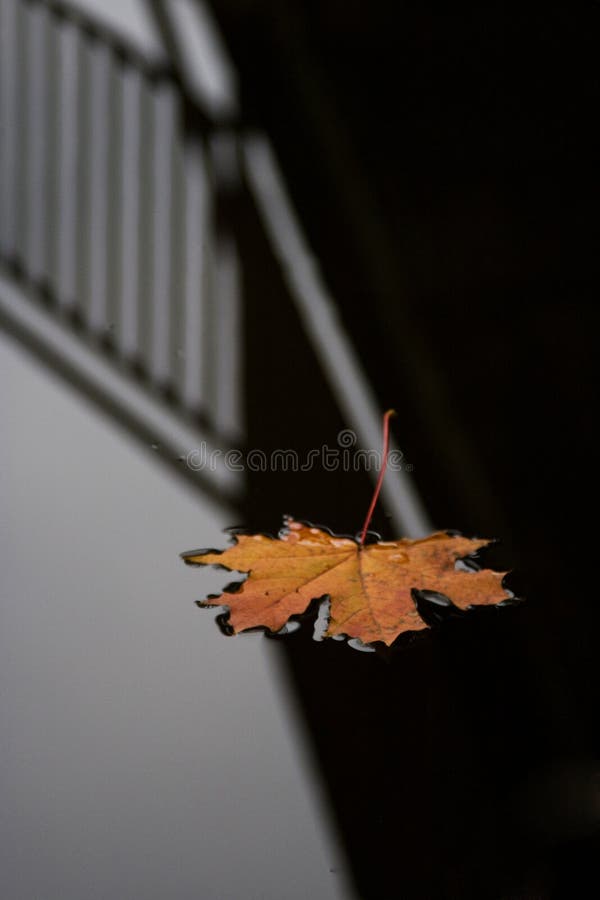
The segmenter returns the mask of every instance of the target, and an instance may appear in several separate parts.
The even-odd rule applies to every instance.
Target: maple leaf
[[[470,539],[444,532],[436,532],[423,539],[370,543],[334,535],[325,530],[288,518],[278,538],[257,534],[235,536],[233,545],[223,551],[208,550],[182,554],[186,563],[196,565],[217,565],[249,575],[245,582],[227,587],[230,625],[235,633],[260,626],[278,632],[292,616],[304,613],[312,600],[328,596],[330,600],[330,619],[325,636],[345,635],[358,638],[364,643],[380,641],[390,646],[401,633],[428,628],[415,606],[414,592],[424,590],[440,592],[462,610],[474,605],[495,605],[513,595],[501,586],[506,573],[489,570],[468,571],[456,569],[456,561],[473,554],[491,542],[485,539]],[[223,605],[222,594],[202,601],[201,606]]]

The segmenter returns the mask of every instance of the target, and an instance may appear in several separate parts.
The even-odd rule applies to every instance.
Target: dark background
[[[389,659],[311,642],[304,630],[283,643],[362,897],[586,897],[595,894],[598,805],[598,674],[595,657],[599,620],[590,543],[596,513],[591,498],[593,447],[591,440],[593,317],[597,288],[598,144],[596,122],[600,90],[597,60],[600,6],[592,2],[550,5],[495,3],[439,10],[432,5],[332,0],[309,2],[220,2],[214,8],[241,77],[244,124],[268,129],[306,232],[382,406],[399,410],[394,428],[436,526],[500,539],[485,562],[514,570],[507,584],[528,602],[516,608],[484,611],[444,623],[420,638],[401,642]],[[308,448],[330,441],[345,424],[322,390],[321,377],[289,305],[271,302],[282,289],[277,271],[264,262],[258,229],[248,228],[251,274],[265,298],[249,315],[248,394],[251,446]],[[273,532],[283,511],[351,533],[359,528],[372,490],[365,475],[256,473],[246,515],[249,526]],[[384,537],[394,537],[383,506],[373,524]],[[295,329],[299,335],[293,359],[279,337]]]

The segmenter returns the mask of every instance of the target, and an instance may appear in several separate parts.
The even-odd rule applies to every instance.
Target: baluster
[[[22,199],[25,209],[25,237],[24,254],[29,277],[39,283],[45,275],[45,230],[47,226],[46,195],[46,177],[48,106],[46,71],[47,44],[45,38],[47,11],[43,6],[33,5],[25,11],[28,33],[28,52],[27,63],[29,71],[26,100],[27,133],[28,137],[25,162],[26,172],[25,193]]]
[[[124,68],[120,60],[111,55],[108,70],[108,117],[107,128],[109,136],[107,151],[107,206],[106,229],[106,310],[107,330],[105,337],[111,349],[116,351],[119,341],[121,312],[120,308],[122,283],[121,260],[122,220],[122,182],[121,177],[123,162],[123,76]]]
[[[152,246],[151,319],[151,373],[154,383],[162,387],[168,384],[170,372],[170,292],[172,197],[172,148],[174,136],[174,123],[175,105],[173,87],[169,85],[158,85],[153,95],[153,114],[152,118],[153,138],[152,178],[154,187]]]
[[[153,275],[153,240],[154,236],[153,215],[155,204],[155,190],[153,161],[155,152],[154,139],[154,120],[153,88],[149,80],[143,80],[141,85],[139,114],[140,118],[140,131],[139,156],[136,176],[140,182],[140,212],[138,224],[139,244],[138,269],[138,308],[139,352],[137,361],[146,377],[151,373],[151,362]]]
[[[206,332],[207,265],[207,250],[210,215],[210,194],[204,149],[199,140],[189,140],[185,149],[185,269],[184,318],[185,326],[183,346],[184,356],[183,402],[189,412],[196,413],[202,409],[205,393],[206,373],[204,351]]]
[[[141,350],[139,316],[138,311],[140,258],[140,242],[141,176],[140,168],[141,144],[140,112],[141,108],[141,80],[139,71],[125,66],[122,71],[121,98],[121,120],[122,140],[118,181],[119,214],[118,253],[117,265],[119,286],[117,332],[117,343],[122,356],[131,362],[138,360]]]
[[[57,247],[55,280],[60,306],[65,310],[74,310],[77,303],[77,217],[79,205],[78,116],[80,110],[79,93],[79,36],[74,26],[65,20],[58,28],[58,103],[57,194],[57,210],[55,224],[55,239]]]
[[[46,22],[45,34],[46,56],[45,78],[47,94],[46,131],[46,215],[43,239],[44,243],[43,257],[44,255],[43,280],[52,291],[53,299],[60,304],[58,279],[59,267],[59,219],[60,197],[59,191],[60,151],[60,72],[61,65],[60,56],[60,40],[61,26],[55,15],[49,15]]]
[[[172,182],[171,255],[170,316],[170,376],[171,386],[178,400],[182,400],[185,372],[185,299],[186,277],[185,269],[186,261],[186,216],[185,145],[181,135],[180,106],[177,99],[175,122],[175,133],[172,148]]]
[[[28,174],[29,147],[30,143],[28,105],[30,91],[29,84],[31,75],[30,56],[30,35],[29,22],[32,13],[30,7],[19,2],[16,7],[15,30],[16,63],[15,142],[16,147],[14,207],[15,211],[14,230],[14,254],[27,276],[28,273],[27,258],[27,235],[28,231],[27,214],[27,203],[23,201],[28,197]]]
[[[89,157],[89,263],[88,326],[96,335],[106,334],[108,326],[107,316],[107,231],[109,186],[108,147],[113,136],[109,132],[109,109],[108,102],[110,50],[104,43],[94,43],[90,49],[89,132],[90,136]]]
[[[17,174],[17,160],[19,155],[17,101],[19,90],[17,56],[17,12],[14,0],[3,0],[0,4],[0,252],[6,258],[13,258],[16,248],[15,235],[17,223],[16,200]]]
[[[91,73],[91,54],[90,39],[85,35],[79,34],[77,42],[77,57],[76,76],[78,84],[77,97],[77,174],[76,181],[77,203],[75,236],[76,258],[76,276],[75,307],[85,327],[87,328],[90,303],[91,218],[91,181],[90,177],[91,157]]]
[[[233,441],[243,436],[243,417],[241,388],[243,373],[243,331],[241,293],[240,262],[236,246],[231,237],[219,236],[215,250],[214,294],[211,302],[214,313],[211,317],[213,327],[211,337],[214,378],[212,396],[214,407],[212,411],[211,422],[217,433]]]

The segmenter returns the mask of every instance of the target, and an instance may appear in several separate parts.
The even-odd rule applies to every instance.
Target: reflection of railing
[[[235,115],[236,102],[227,97],[227,78],[221,78],[223,92],[196,90],[198,83],[186,80],[185,23],[175,23],[171,15],[182,7],[154,4],[174,62],[153,62],[111,31],[89,22],[59,0],[2,0],[0,7],[0,276],[9,272],[23,297],[8,324],[24,338],[41,327],[32,320],[34,307],[47,315],[35,342],[56,367],[66,371],[143,439],[162,448],[164,460],[171,461],[206,437],[210,446],[244,445],[242,354],[243,341],[241,287],[247,296],[250,259],[236,210],[252,207],[271,259],[280,266],[290,302],[294,304],[337,404],[364,448],[378,446],[381,414],[290,203],[267,136],[245,133],[241,114],[234,129],[221,123]],[[409,478],[402,472],[384,485],[384,495],[397,523],[407,535],[427,531],[427,519]],[[175,466],[187,477],[234,496],[242,477],[217,464],[217,471],[194,474],[187,466]],[[7,318],[0,295],[0,323]],[[102,360],[103,374],[89,362]],[[107,385],[121,378],[107,398]],[[204,46],[218,47],[213,35]]]
[[[131,46],[90,24],[57,3],[2,0],[0,17],[0,262],[25,286],[42,296],[63,325],[74,328],[78,339],[100,350],[155,398],[168,397],[169,407],[188,423],[201,422],[222,444],[241,437],[242,414],[239,381],[235,376],[240,350],[239,266],[233,238],[215,229],[215,157],[223,141],[218,136],[183,140],[181,100],[171,69],[161,63],[151,64]],[[230,368],[227,378],[217,363],[225,350]]]

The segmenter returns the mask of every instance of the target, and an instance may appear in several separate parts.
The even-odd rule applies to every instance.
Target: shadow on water
[[[365,654],[353,652],[344,644],[332,641],[314,642],[310,617],[292,634],[275,638],[290,667],[290,676],[312,734],[316,758],[323,774],[361,897],[456,897],[560,896],[561,878],[574,879],[571,865],[592,838],[597,820],[597,794],[590,793],[594,769],[591,760],[566,758],[557,763],[563,791],[559,795],[545,772],[555,754],[531,676],[521,606],[440,615],[437,599],[422,597],[418,603],[430,604],[432,630],[405,636],[390,651]],[[543,814],[550,807],[552,819]]]

